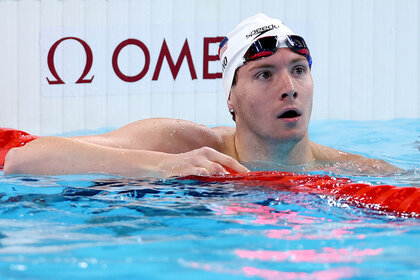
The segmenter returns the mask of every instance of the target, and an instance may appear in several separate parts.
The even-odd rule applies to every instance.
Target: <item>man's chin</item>
[[[271,141],[269,142],[273,142],[276,144],[286,144],[286,143],[290,144],[294,144],[299,142],[306,136],[306,132],[302,131],[287,131],[289,132],[284,132],[279,135],[277,135],[269,137]]]

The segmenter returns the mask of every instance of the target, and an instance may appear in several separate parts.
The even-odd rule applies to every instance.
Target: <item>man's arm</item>
[[[209,175],[227,173],[225,167],[238,172],[244,172],[248,170],[232,158],[218,151],[219,141],[218,136],[209,128],[185,121],[168,119],[149,119],[130,124],[117,130],[102,135],[86,136],[69,138],[55,137],[42,137],[22,147],[13,149],[7,154],[4,169],[5,174],[49,174],[106,173],[132,177],[162,177],[181,176],[193,174]]]

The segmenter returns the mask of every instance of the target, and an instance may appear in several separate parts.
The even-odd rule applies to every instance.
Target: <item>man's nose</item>
[[[292,99],[296,99],[298,95],[297,91],[296,91],[293,79],[290,74],[286,71],[280,74],[279,81],[278,80],[279,92],[281,93],[280,98],[283,99],[291,98]]]

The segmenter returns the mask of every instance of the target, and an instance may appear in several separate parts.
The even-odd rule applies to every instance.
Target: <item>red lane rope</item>
[[[252,186],[261,186],[283,191],[302,192],[334,196],[336,198],[343,198],[352,203],[363,206],[386,211],[411,214],[412,215],[420,215],[420,188],[412,187],[399,187],[391,185],[372,185],[365,183],[357,183],[347,178],[337,178],[326,175],[314,175],[300,174],[285,172],[265,171],[267,172],[253,172],[242,174],[231,174],[220,176],[187,176],[180,179],[182,179],[212,182],[230,182],[243,185]]]
[[[269,171],[271,172],[253,172],[242,174],[230,174],[222,176],[188,176],[179,179],[185,179],[212,182],[233,182],[237,184],[268,187],[277,190],[313,193],[327,195],[331,195],[337,198],[344,198],[358,205],[371,206],[375,206],[383,210],[420,215],[420,188],[412,187],[399,187],[391,185],[371,185],[364,183],[357,183],[347,178],[336,178],[326,175],[312,175]],[[7,128],[0,128],[0,170],[4,165],[5,156],[10,149],[22,146],[39,137],[18,130]]]

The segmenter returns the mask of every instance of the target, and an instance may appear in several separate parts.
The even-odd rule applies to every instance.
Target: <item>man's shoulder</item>
[[[141,130],[145,128],[156,130],[160,132],[167,133],[169,132],[172,135],[177,135],[204,141],[210,140],[211,141],[223,141],[223,138],[232,136],[235,132],[235,127],[211,127],[188,120],[167,118],[151,118],[149,119],[145,119],[138,122],[133,126],[135,130],[139,129]]]
[[[206,146],[214,148],[218,150],[222,150],[225,143],[235,131],[234,127],[217,127],[213,128],[187,120],[166,118],[150,118],[131,123],[120,129],[117,133],[124,135],[130,136],[135,142],[140,141],[144,141],[148,143],[145,148],[150,149],[163,150],[169,152],[179,153]]]
[[[325,164],[332,164],[341,169],[342,170],[349,170],[353,172],[371,174],[386,173],[390,173],[401,172],[402,170],[394,166],[383,160],[370,158],[365,157],[361,155],[350,153],[342,151],[336,149],[311,142],[311,146],[314,159]]]
[[[223,126],[225,127],[213,127],[212,130],[221,137],[230,137],[228,138],[234,137],[236,130],[236,128],[234,127],[229,127]]]
[[[346,152],[329,147],[319,144],[312,142],[311,141],[311,145],[312,153],[315,159],[321,161],[332,162],[336,162],[354,160],[359,160],[364,158],[363,156]]]

